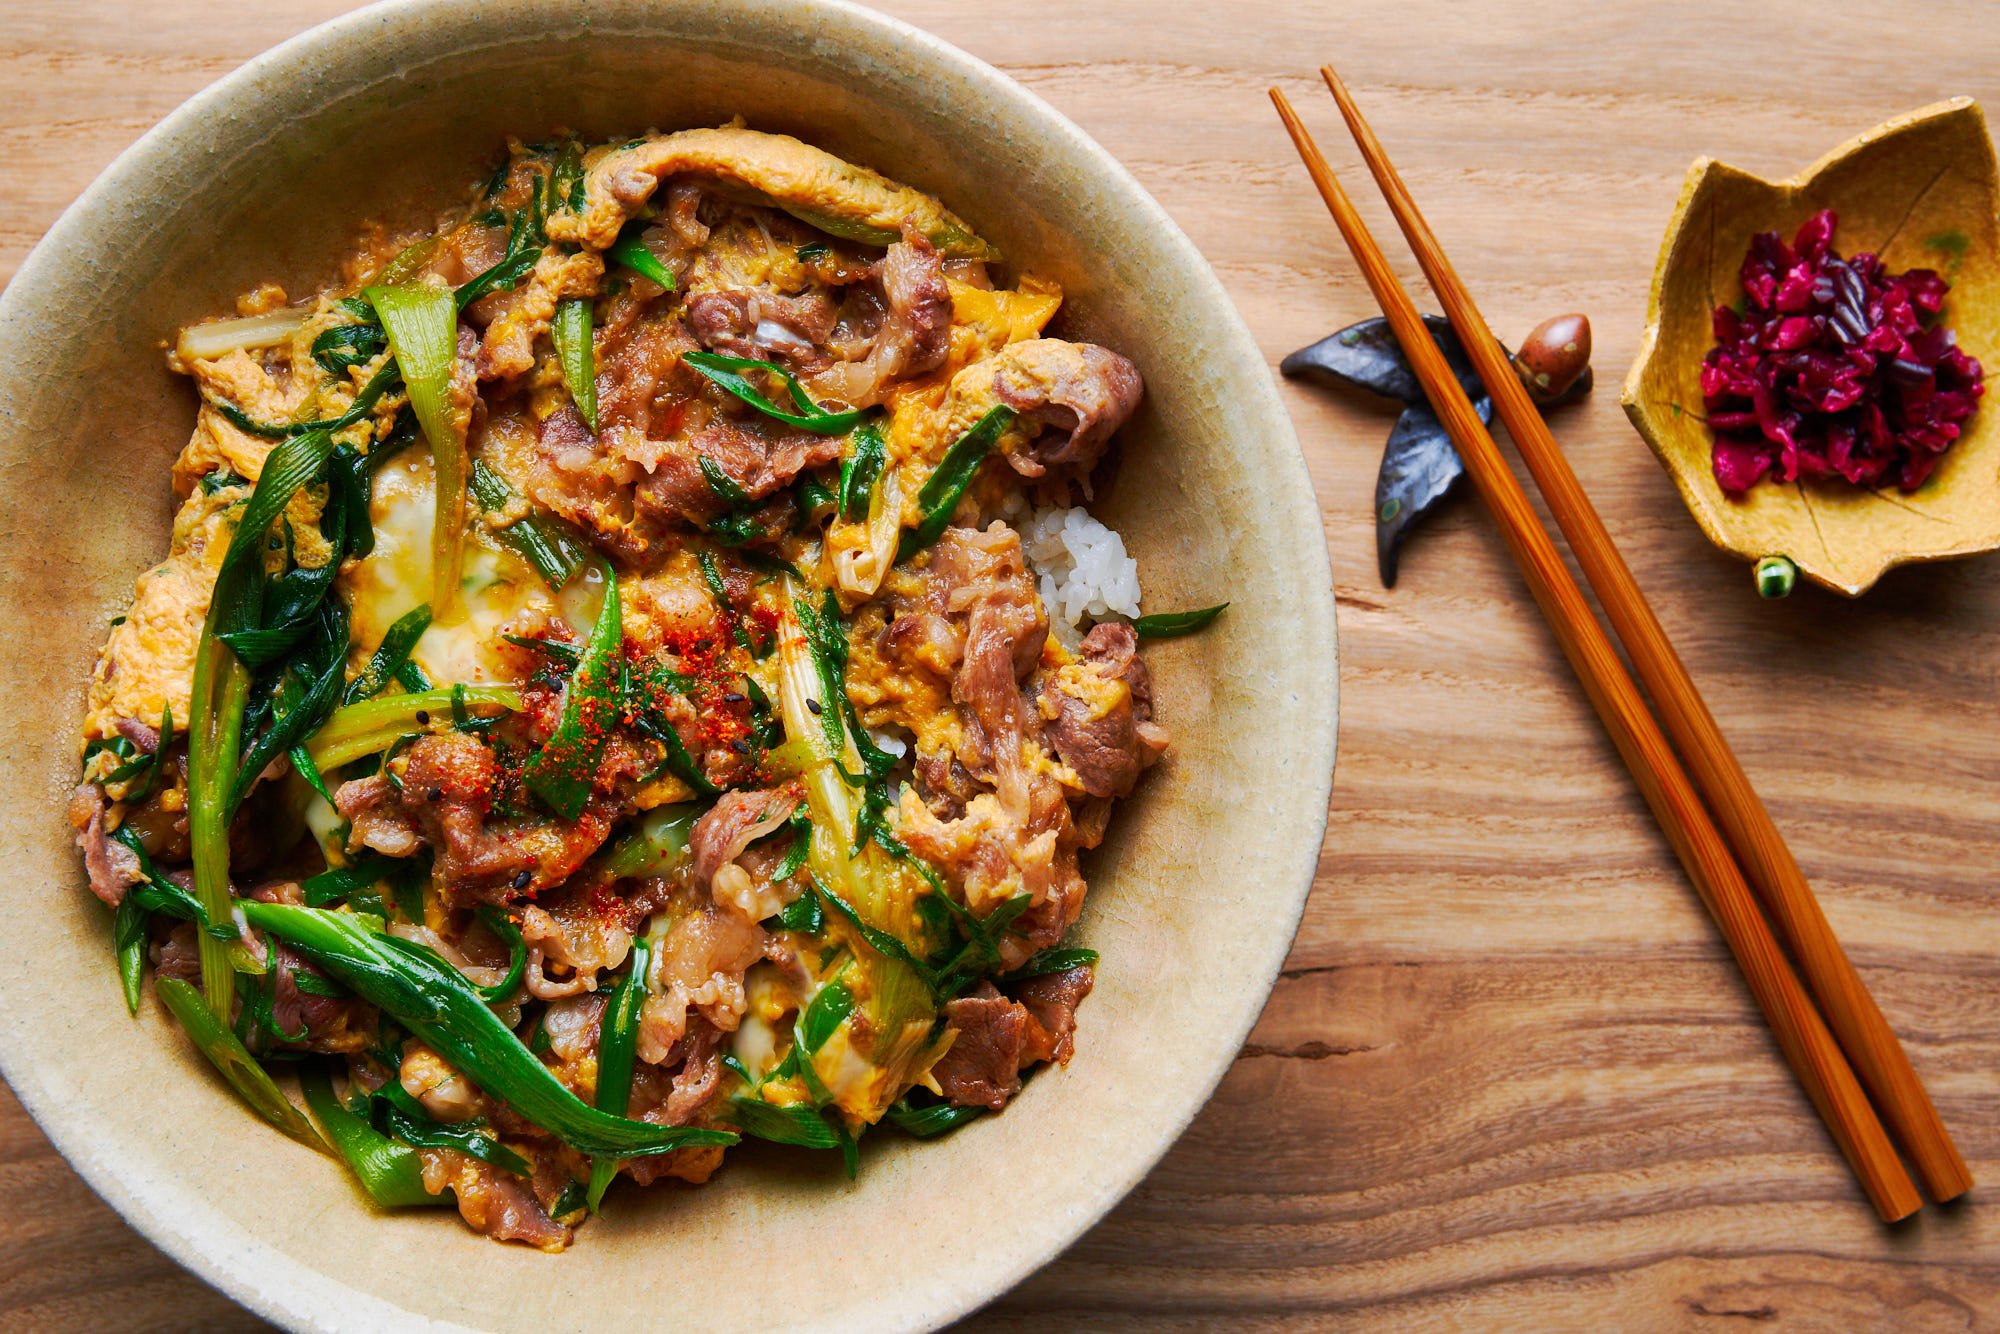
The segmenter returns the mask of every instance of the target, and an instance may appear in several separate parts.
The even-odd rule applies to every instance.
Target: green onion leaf
[[[282,1093],[270,1076],[204,1002],[194,987],[177,978],[156,978],[156,992],[198,1048],[251,1109],[287,1135],[313,1148],[325,1148],[315,1128]]]
[[[1230,604],[1226,602],[1193,611],[1142,616],[1131,622],[1139,639],[1147,640],[1170,638],[1197,632],[1212,623]]]
[[[528,561],[553,591],[565,587],[589,560],[589,548],[552,517],[533,512],[498,530],[496,536]],[[510,486],[482,462],[474,462],[471,471],[471,489],[481,508],[490,513],[504,512],[515,498]]]
[[[466,453],[458,414],[453,410],[451,389],[457,351],[457,311],[450,291],[440,284],[367,287],[365,294],[378,314],[407,386],[410,403],[433,455],[435,503],[432,536],[432,606],[437,617],[450,622],[458,602],[466,519]]]
[[[823,930],[825,918],[823,909],[817,896],[809,892],[800,895],[776,915],[776,920],[782,929],[816,936]],[[803,847],[809,845],[809,838],[803,835],[796,847]]]
[[[903,535],[896,558],[903,561],[934,543],[942,534],[979,467],[1016,415],[1011,408],[1001,404],[991,409],[948,449],[917,495],[919,525]]]
[[[853,994],[842,981],[833,980],[820,987],[798,1021],[798,1040],[808,1053],[817,1053],[853,1010],[856,1004]]]
[[[524,1178],[532,1174],[532,1165],[516,1151],[503,1145],[480,1118],[456,1123],[441,1123],[430,1116],[394,1077],[377,1090],[372,1101],[376,1128],[411,1146],[454,1150]]]
[[[996,981],[1006,984],[1080,967],[1096,965],[1099,958],[1097,951],[1086,948],[1064,948],[1056,947],[1039,951],[1019,967],[1001,975]]]
[[[840,1148],[842,1136],[815,1107],[807,1102],[780,1106],[757,1097],[739,1096],[733,1099],[729,1119],[738,1125],[744,1134],[778,1144],[817,1149]]]
[[[618,712],[622,634],[622,617],[616,572],[606,564],[602,566],[605,584],[604,601],[577,667],[564,691],[560,720],[554,733],[523,769],[528,787],[555,812],[572,821],[579,817],[589,799],[598,764]]]
[[[486,987],[477,988],[484,998],[492,1002],[503,1002],[511,997],[520,984],[526,965],[526,948],[523,935],[517,924],[496,907],[483,904],[476,911],[477,918],[509,948],[510,956],[508,972],[499,983]],[[412,919],[422,921],[421,910]]]
[[[348,866],[329,869],[301,881],[301,889],[304,901],[308,906],[319,907],[332,903],[347,902],[356,894],[371,890],[391,874],[398,862],[379,853],[368,851],[360,854]]]
[[[734,509],[750,504],[750,498],[741,487],[731,478],[709,456],[697,454],[698,466],[710,490],[727,505]]]
[[[355,914],[252,901],[241,904],[252,925],[282,938],[313,964],[398,1021],[475,1084],[580,1153],[590,1156],[645,1156],[691,1145],[727,1145],[737,1138],[725,1132],[689,1127],[666,1127],[614,1117],[584,1104],[522,1043],[459,972],[427,949],[374,932]]]
[[[843,435],[864,416],[864,409],[829,412],[816,404],[791,372],[769,363],[710,352],[689,352],[682,355],[682,361],[719,387],[768,416],[786,424],[820,435]],[[785,385],[797,411],[789,411],[772,402],[749,377],[750,373],[775,377]]]
[[[592,334],[593,302],[588,296],[559,300],[553,319],[551,331],[563,377],[583,423],[594,436],[597,432],[597,403],[594,376],[594,350]]]
[[[984,1114],[985,1109],[980,1107],[959,1107],[944,1103],[918,1107],[912,1105],[907,1097],[890,1106],[885,1118],[904,1131],[918,1138],[933,1138],[943,1135]]]
[[[348,685],[341,699],[342,704],[353,704],[380,693],[407,660],[416,643],[431,624],[431,608],[426,605],[420,605],[395,621],[385,633],[377,649],[362,672]]]
[[[336,326],[325,330],[315,338],[310,348],[313,359],[330,375],[338,375],[355,365],[363,365],[380,355],[387,345],[385,332],[372,322]]]
[[[423,1186],[421,1160],[412,1149],[391,1139],[347,1107],[335,1094],[325,1065],[314,1063],[300,1070],[299,1081],[304,1100],[327,1140],[333,1145],[375,1204],[386,1208],[447,1204],[445,1195],[431,1195]]]
[[[886,443],[880,431],[873,422],[859,426],[853,434],[851,451],[841,463],[837,496],[838,513],[848,521],[857,521],[867,516],[871,494],[886,458]]]
[[[652,942],[644,935],[633,940],[630,970],[620,982],[606,1006],[600,1024],[596,1097],[596,1108],[610,1116],[623,1117],[628,1109],[635,1063],[639,1019],[646,997]],[[599,1157],[593,1161],[586,1199],[589,1210],[597,1212],[604,1193],[617,1173],[618,1161],[615,1157]]]
[[[543,227],[543,178],[538,175],[534,180],[530,205],[515,213],[502,259],[457,289],[452,295],[456,310],[462,310],[490,292],[512,289],[531,273],[541,257],[545,238]],[[395,333],[391,329],[391,341],[393,346]]]
[[[607,258],[631,270],[669,292],[676,290],[675,277],[644,244],[641,235],[648,225],[642,220],[634,220],[623,228],[615,241],[604,253]]]

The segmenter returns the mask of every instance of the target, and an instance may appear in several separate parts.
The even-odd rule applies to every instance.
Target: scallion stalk
[[[307,743],[308,754],[319,770],[330,770],[385,750],[399,738],[425,726],[417,718],[418,713],[450,718],[455,704],[487,711],[519,711],[522,703],[518,689],[512,685],[482,684],[435,688],[427,691],[380,696],[344,706],[336,711]]]
[[[312,1125],[285,1096],[269,1075],[190,984],[176,978],[156,978],[156,991],[191,1040],[250,1108],[285,1134],[312,1148],[324,1150],[326,1145]]]
[[[597,871],[611,879],[620,879],[669,875],[687,862],[690,828],[702,809],[691,803],[659,807],[645,813],[634,828],[611,844],[597,862]]]
[[[467,511],[466,496],[467,462],[461,421],[451,405],[451,392],[457,345],[457,308],[451,290],[440,283],[413,283],[402,285],[368,287],[364,294],[378,314],[403,377],[410,401],[433,456],[435,501],[432,536],[433,614],[448,623],[455,619],[460,600],[460,582]]]
[[[345,1105],[334,1093],[327,1069],[316,1063],[300,1071],[299,1082],[306,1104],[325,1137],[345,1161],[374,1203],[385,1208],[437,1205],[449,1202],[443,1194],[433,1195],[423,1185],[421,1160],[414,1150],[386,1136]]]

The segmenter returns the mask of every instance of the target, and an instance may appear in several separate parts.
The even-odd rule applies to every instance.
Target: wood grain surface
[[[1284,84],[1344,175],[1360,171],[1311,68],[1337,62],[1498,333],[1511,340],[1549,313],[1585,310],[1595,326],[1600,392],[1557,418],[1557,433],[1984,1184],[1962,1205],[1878,1227],[1790,1075],[1477,506],[1460,500],[1412,540],[1394,591],[1376,578],[1369,498],[1388,417],[1373,404],[1286,386],[1320,498],[1338,586],[1343,708],[1340,762],[1318,882],[1288,967],[1257,1030],[1209,1108],[1137,1192],[1069,1252],[971,1322],[974,1327],[1698,1328],[1726,1321],[1825,1330],[2000,1329],[2000,896],[1993,883],[2000,818],[2000,560],[1900,570],[1855,605],[1807,588],[1782,604],[1756,600],[1746,567],[1709,549],[1614,401],[1635,348],[1654,254],[1687,162],[1700,153],[1780,176],[1883,117],[1956,93],[2000,100],[2000,26],[1976,6],[1696,5],[1196,4],[898,1],[885,7],[1009,71],[1125,161],[1211,259],[1271,359],[1374,310],[1262,94]],[[187,96],[261,50],[348,6],[331,0],[142,4],[109,0],[10,0],[0,12],[0,277],[115,153]],[[9,1099],[0,1110],[0,1322],[23,1329],[132,1331],[258,1327],[122,1226]],[[1394,234],[1379,201],[1357,190],[1377,235]]]

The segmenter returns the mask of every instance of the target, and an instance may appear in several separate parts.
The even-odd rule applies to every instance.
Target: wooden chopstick
[[[1274,87],[1269,94],[1335,221],[1483,498],[1548,622],[1631,774],[1723,934],[1787,1059],[1883,1220],[1905,1218],[1923,1203],[1846,1060],[1781,952],[1724,841],[1520,487],[1366,227],[1282,92]]]
[[[1972,1186],[1970,1173],[1900,1043],[1836,938],[1811,888],[1557,444],[1379,142],[1331,65],[1321,67],[1322,74],[1371,170],[1539,488],[1705,800],[1769,912],[1833,1032],[1888,1124],[1910,1156],[1928,1193],[1942,1203]]]

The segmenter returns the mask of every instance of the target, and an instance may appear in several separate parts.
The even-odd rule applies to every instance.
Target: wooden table
[[[1932,4],[1900,30],[1894,6],[1767,5],[1737,18],[1712,7],[1371,4],[1016,3],[1003,8],[901,0],[886,7],[1010,71],[1126,161],[1212,260],[1271,358],[1374,311],[1262,95],[1274,79],[1288,86],[1342,170],[1356,165],[1310,69],[1337,60],[1498,331],[1513,339],[1542,316],[1578,308],[1594,319],[1602,389],[1558,424],[1571,457],[1984,1182],[1970,1201],[1892,1230],[1877,1226],[1809,1109],[1475,503],[1459,502],[1414,539],[1393,592],[1375,576],[1369,497],[1387,415],[1307,389],[1285,388],[1312,467],[1337,575],[1344,711],[1339,771],[1317,889],[1271,1006],[1208,1110],[1133,1196],[1066,1255],[972,1322],[988,1328],[1060,1325],[1684,1328],[1727,1317],[1799,1328],[1959,1329],[2000,1324],[2000,1177],[2000,913],[1992,876],[2000,828],[1999,561],[1896,572],[1859,605],[1806,589],[1782,604],[1757,601],[1746,568],[1707,547],[1616,405],[1616,384],[1634,352],[1656,246],[1687,162],[1701,152],[1781,175],[1885,116],[1955,93],[2000,97],[2000,26],[1974,4]],[[0,20],[1,277],[109,159],[186,96],[266,47],[348,6],[335,0],[150,5],[101,0],[12,0]],[[10,1099],[0,1111],[0,1303],[22,1327],[56,1330],[226,1329],[256,1325],[132,1234],[84,1188]],[[1382,236],[1394,232],[1372,195],[1362,205]]]

